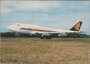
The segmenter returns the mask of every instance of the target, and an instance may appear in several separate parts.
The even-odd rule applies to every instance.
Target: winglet
[[[81,27],[82,23],[82,21],[79,21],[78,23],[73,26],[70,30],[77,31],[79,31]]]

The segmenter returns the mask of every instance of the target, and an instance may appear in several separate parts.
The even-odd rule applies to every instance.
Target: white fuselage
[[[49,28],[41,27],[36,25],[28,24],[20,23],[16,23],[7,27],[8,29],[16,32],[25,33],[33,33],[31,34],[39,33],[78,33],[80,31],[75,31],[69,30],[59,29]]]

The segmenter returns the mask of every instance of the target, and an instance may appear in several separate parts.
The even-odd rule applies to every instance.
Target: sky
[[[82,21],[83,23],[81,29],[81,31],[87,34],[90,34],[90,1],[15,1],[9,0],[11,1],[5,1],[1,0],[0,9],[1,10],[0,13],[0,32],[4,32],[8,31],[7,26],[8,26],[15,23],[28,23],[37,25],[45,27],[53,28],[64,29],[70,29],[73,25],[79,21]]]

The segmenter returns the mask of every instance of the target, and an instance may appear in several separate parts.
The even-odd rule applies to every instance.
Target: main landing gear
[[[51,39],[51,36],[42,36],[39,38],[44,39]]]

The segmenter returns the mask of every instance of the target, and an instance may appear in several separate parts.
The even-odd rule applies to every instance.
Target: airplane
[[[9,26],[7,28],[12,31],[19,33],[30,34],[31,35],[35,34],[36,35],[40,35],[40,38],[43,39],[51,39],[52,37],[52,35],[57,34],[57,36],[61,36],[62,33],[67,34],[76,34],[80,33],[80,29],[82,24],[82,21],[79,21],[79,22],[75,24],[72,28],[68,30],[62,29],[48,28],[43,27],[36,25],[29,24],[21,23],[16,23]]]

